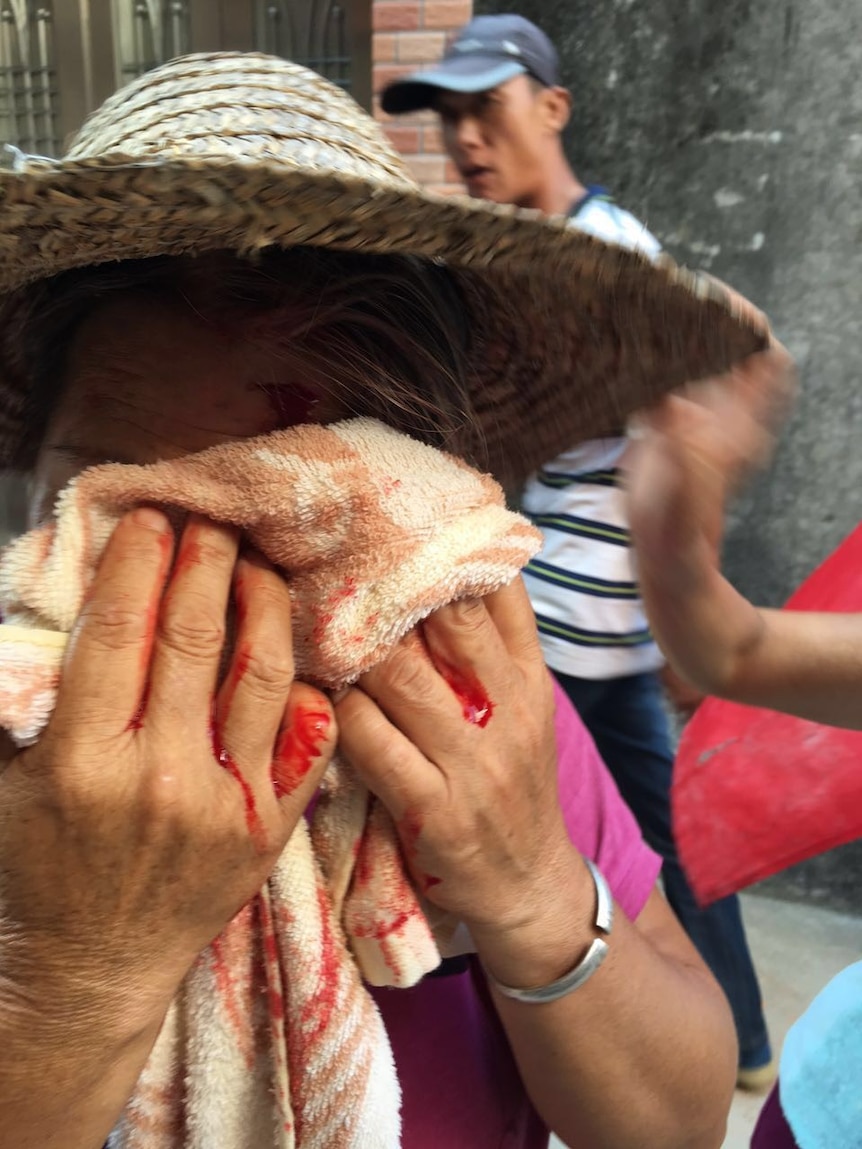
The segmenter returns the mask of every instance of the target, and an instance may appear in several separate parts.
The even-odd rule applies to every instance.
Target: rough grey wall
[[[758,482],[734,511],[725,564],[737,584],[760,604],[779,604],[862,518],[862,24],[860,0],[700,0],[478,0],[480,11],[516,10],[538,22],[557,43],[575,106],[566,146],[580,178],[609,185],[620,202],[638,214],[682,263],[706,268],[739,288],[768,312],[777,331],[799,360],[803,384],[802,398],[770,473]],[[862,843],[795,869],[772,886],[859,908]]]

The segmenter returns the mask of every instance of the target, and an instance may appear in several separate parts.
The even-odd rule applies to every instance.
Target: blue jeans
[[[658,676],[652,672],[602,681],[577,678],[554,671],[555,676],[571,700],[591,734],[624,799],[636,818],[647,843],[661,856],[665,894],[678,919],[725,992],[732,1009],[740,1047],[740,1068],[756,1068],[769,1062],[771,1054],[759,987],[745,936],[738,899],[733,895],[703,909],[698,906],[681,866],[671,831],[670,792],[674,754]]]

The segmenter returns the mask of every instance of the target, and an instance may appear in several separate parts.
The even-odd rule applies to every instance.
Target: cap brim
[[[461,58],[451,58],[432,69],[414,73],[391,83],[381,92],[381,106],[387,114],[401,114],[433,107],[436,95],[440,90],[458,93],[475,93],[488,90],[527,72],[523,64],[513,61],[500,61],[498,57],[486,57],[472,54]]]

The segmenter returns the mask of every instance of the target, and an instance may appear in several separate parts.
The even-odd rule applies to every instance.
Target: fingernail
[[[160,534],[164,533],[168,529],[169,525],[167,518],[163,513],[152,507],[143,506],[136,509],[132,514],[132,518],[135,523],[145,528]]]

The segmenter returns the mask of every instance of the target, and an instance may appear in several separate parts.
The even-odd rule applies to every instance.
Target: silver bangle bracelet
[[[584,984],[601,966],[609,950],[607,943],[601,938],[594,938],[586,954],[573,969],[555,981],[543,986],[528,988],[518,988],[505,985],[488,975],[489,980],[498,993],[517,1001],[529,1004],[549,1003],[564,997]],[[583,858],[594,882],[597,897],[595,927],[606,935],[610,934],[613,923],[613,900],[606,881],[591,859]]]

